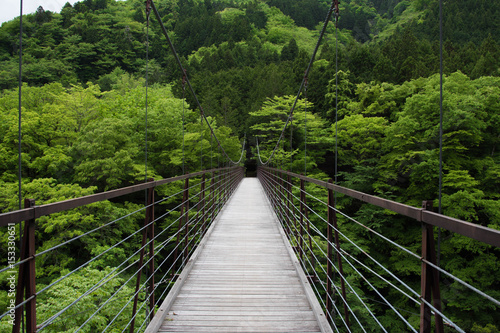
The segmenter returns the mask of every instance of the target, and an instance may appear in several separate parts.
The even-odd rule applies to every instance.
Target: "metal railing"
[[[440,291],[440,274],[460,284],[489,302],[495,307],[500,308],[500,301],[490,296],[441,268],[437,263],[433,227],[439,227],[496,247],[500,247],[500,231],[431,212],[433,201],[424,201],[423,208],[417,208],[335,185],[331,181],[327,182],[278,169],[260,166],[258,170],[258,176],[275,212],[292,244],[333,328],[338,332],[350,331],[394,331],[394,327],[386,328],[373,307],[373,303],[382,304],[391,311],[391,316],[397,316],[404,324],[400,329],[416,332],[430,332],[433,326],[437,332],[443,332],[446,325],[460,332],[465,331],[443,314]],[[387,237],[336,208],[337,195],[342,195],[392,211],[421,224],[422,232],[421,244],[412,244],[410,249]],[[389,257],[378,259],[370,253],[370,243],[379,246],[383,243],[419,262],[421,266],[419,281],[404,279],[387,268]],[[364,239],[351,239],[353,227],[361,228],[365,235]],[[340,228],[338,220],[343,222]]]
[[[34,200],[30,199],[25,200],[25,209],[0,214],[0,228],[8,228],[8,232],[24,221],[24,232],[19,260],[1,269],[0,273],[8,272],[17,275],[16,297],[7,311],[0,315],[0,320],[12,320],[12,332],[20,332],[22,325],[28,333],[42,331],[57,322],[71,307],[78,307],[79,313],[85,313],[86,320],[78,326],[75,332],[83,330],[88,331],[87,325],[119,297],[127,297],[127,302],[110,320],[99,325],[106,325],[101,331],[114,330],[135,332],[144,330],[147,323],[154,315],[154,310],[158,302],[168,291],[213,220],[234,191],[244,175],[243,167],[228,167],[198,172],[156,181],[152,180],[147,183],[55,203],[36,206]],[[59,212],[63,212],[95,203],[147,190],[146,203],[143,207],[111,221],[101,221],[103,225],[42,251],[37,251],[37,239],[35,233],[38,218]],[[48,284],[44,281],[41,289],[37,291],[36,262],[39,257],[62,248],[88,235],[125,223],[128,217],[141,213],[145,215],[144,225],[114,244],[108,244],[109,248],[94,256],[79,266]],[[37,299],[75,273],[84,269],[92,263],[110,254],[112,250],[126,245],[131,253],[118,267],[111,268],[104,277],[68,304],[62,305],[53,313],[44,315],[45,320],[41,323],[37,322]],[[82,309],[85,300],[99,292],[104,286],[120,277],[120,286],[116,285],[111,296],[86,309]],[[160,199],[155,199],[155,189],[162,186],[171,186],[174,193]],[[122,295],[125,285],[134,290],[132,294]],[[142,233],[142,241],[139,246],[137,242]],[[136,317],[143,321],[136,324]],[[121,320],[119,328],[117,320],[120,316]],[[141,277],[144,270],[146,278]]]

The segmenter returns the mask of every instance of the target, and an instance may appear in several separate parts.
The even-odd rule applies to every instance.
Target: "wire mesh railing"
[[[273,208],[284,229],[332,327],[337,332],[397,331],[430,332],[432,328],[439,332],[450,331],[466,332],[455,320],[457,314],[449,315],[446,311],[450,302],[442,298],[440,288],[445,284],[457,283],[472,293],[490,303],[490,309],[500,309],[500,300],[447,271],[438,265],[434,243],[433,227],[438,226],[480,242],[493,249],[500,247],[500,231],[437,214],[432,212],[432,202],[425,201],[422,208],[417,208],[352,190],[323,181],[277,169],[261,166],[258,170],[258,175]],[[338,209],[345,202],[343,198],[371,204],[400,217],[392,227],[397,229],[396,224],[402,224],[400,237],[389,237],[381,232],[383,228],[360,222],[360,218],[350,216]],[[408,234],[417,235],[421,229],[421,241],[409,240]]]
[[[44,205],[36,206],[34,200],[26,200],[26,209],[0,214],[0,228],[7,228],[6,236],[20,223],[24,223],[24,232],[21,250],[17,248],[18,238],[13,230],[7,240],[6,249],[13,254],[16,260],[11,260],[0,270],[9,280],[8,305],[0,316],[0,324],[12,325],[12,332],[57,332],[69,330],[76,332],[126,332],[142,332],[153,317],[158,304],[173,284],[210,225],[231,195],[243,176],[243,167],[227,167],[188,174],[88,196]],[[39,238],[39,220],[53,214],[72,212],[82,207],[109,200],[117,201],[146,191],[146,203],[141,207],[135,206],[124,214],[109,221],[100,221],[98,226],[43,249],[39,245],[43,240]],[[62,251],[74,251],[74,264],[65,265],[65,269],[57,274],[48,274],[47,256],[57,256]],[[118,238],[109,238],[109,243],[99,246],[82,255],[82,241],[91,237],[105,237],[110,229],[123,230]],[[118,263],[112,267],[108,264],[113,261]],[[139,220],[143,218],[144,222],[141,227]],[[161,197],[156,200],[155,193]]]

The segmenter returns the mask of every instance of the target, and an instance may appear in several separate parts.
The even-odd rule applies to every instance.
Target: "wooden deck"
[[[145,332],[280,332],[332,332],[307,280],[266,198],[260,182],[255,178],[245,178],[208,232]]]

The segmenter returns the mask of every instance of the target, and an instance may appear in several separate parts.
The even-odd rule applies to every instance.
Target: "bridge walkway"
[[[332,332],[321,308],[271,207],[257,178],[245,178],[210,229],[148,327],[147,332],[307,332]]]

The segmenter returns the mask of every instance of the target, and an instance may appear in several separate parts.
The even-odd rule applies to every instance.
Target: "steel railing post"
[[[326,297],[326,305],[327,317],[330,322],[332,322],[333,304],[333,298],[334,294],[333,287],[333,256],[333,222],[335,214],[333,207],[334,201],[333,190],[329,189],[328,190],[327,230],[327,269],[326,284],[327,288]]]
[[[189,178],[186,178],[185,181],[183,196],[184,218],[184,228],[185,232],[184,247],[184,260],[186,260],[188,256],[189,234]]]
[[[285,229],[287,233],[288,238],[291,239],[290,230],[290,226],[287,222],[287,214],[285,206],[286,196],[286,191],[284,185],[284,181],[282,173],[278,170],[277,173],[279,179],[278,186],[279,194],[278,199],[278,203],[280,211],[281,219],[282,224]]]
[[[130,324],[129,331],[131,333],[135,332],[135,318],[137,311],[140,284],[142,272],[142,267],[144,262],[145,250],[146,242],[149,234],[150,240],[154,239],[153,238],[151,230],[152,228],[152,221],[154,221],[154,188],[149,188],[147,191],[146,209],[145,213],[144,228],[142,235],[142,239],[140,253],[140,258],[139,258],[137,275],[134,300],[132,314],[132,320]],[[154,255],[154,248],[153,241],[151,241],[149,251],[150,258]],[[151,262],[155,262],[153,258],[150,261],[150,271],[154,273],[154,263],[151,267]],[[154,309],[154,298],[152,303],[150,303],[150,309],[152,304]],[[149,182],[154,181],[154,179],[148,179]],[[153,289],[150,288],[150,292],[155,289],[153,285]],[[154,279],[152,283],[154,284]]]
[[[148,215],[149,233],[149,242],[150,240],[149,249],[149,260],[150,258],[149,267],[149,273],[150,277],[149,288],[149,294],[150,320],[153,320],[154,315],[155,303],[154,291],[155,289],[155,281],[154,277],[155,265],[154,259],[155,255],[154,238],[155,240],[154,219],[155,221],[154,212],[154,205],[155,199],[154,194],[155,188],[153,187],[148,189],[148,209],[145,213]],[[150,179],[150,181],[154,181],[154,179]]]
[[[22,237],[23,243],[21,248],[20,261],[27,259],[29,260],[19,265],[18,282],[16,293],[16,306],[23,302],[23,299],[30,300],[25,304],[26,310],[26,330],[28,333],[32,333],[36,332],[36,277],[35,254],[35,218],[25,221],[23,239]],[[20,333],[23,305],[15,310],[15,317],[12,333]],[[26,208],[30,208],[35,207],[35,200],[31,199],[25,199],[24,204]],[[23,291],[25,294],[24,299],[23,296]]]
[[[286,206],[287,212],[286,216],[287,216],[288,223],[290,230],[290,242],[291,240],[292,235],[296,235],[295,230],[292,229],[292,225],[296,227],[295,219],[293,219],[293,224],[292,221],[293,213],[291,210],[292,198],[291,189],[292,191],[291,182],[291,176],[287,174],[286,187],[284,188],[286,192],[286,198],[287,202]],[[296,248],[295,245],[294,248]],[[296,246],[298,245],[297,243]]]
[[[420,309],[420,333],[430,333],[432,329],[431,326],[432,317],[431,309],[423,300],[427,301],[429,303],[433,302],[433,306],[439,311],[441,311],[441,304],[439,280],[439,272],[424,261],[425,259],[435,265],[437,261],[434,240],[433,226],[423,222],[422,225],[422,255],[421,278],[421,300],[422,298]],[[437,313],[435,313],[435,329],[436,333],[442,333],[444,329],[442,317]],[[427,210],[432,210],[433,201],[424,201],[421,207]]]
[[[209,202],[210,200],[210,212],[211,216],[210,223],[213,223],[215,216],[215,197],[216,199],[215,192],[215,172],[212,172],[211,174],[210,197]]]
[[[343,303],[345,318],[345,322],[348,329],[350,328],[349,315],[347,303],[344,272],[343,269],[340,245],[339,234],[338,230],[337,217],[335,209],[335,198],[332,190],[329,190],[328,203],[329,201],[329,217],[331,213],[331,221],[333,229],[335,242],[337,260],[338,266],[338,270],[340,275],[341,289],[343,299]],[[329,182],[331,184],[334,182],[330,179]],[[329,219],[329,225],[330,223],[330,217]]]
[[[200,191],[201,191],[200,195],[200,199],[202,210],[202,216],[200,230],[201,228],[201,232],[202,236],[205,232],[206,228],[206,220],[205,215],[206,211],[205,202],[205,183],[206,179],[205,178],[205,174],[202,175],[201,187]]]
[[[300,259],[304,264],[304,269],[306,269],[304,258],[305,254],[303,238],[304,236],[304,228],[305,204],[305,199],[304,180],[300,178],[300,209],[299,207],[300,215],[300,237],[299,241],[300,253]]]

